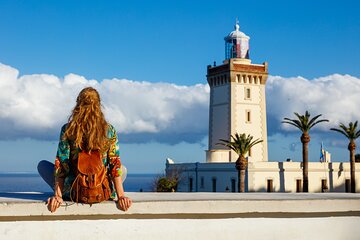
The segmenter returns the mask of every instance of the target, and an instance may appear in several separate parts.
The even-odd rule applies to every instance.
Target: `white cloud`
[[[156,83],[132,81],[124,79],[106,79],[102,81],[90,80],[75,74],[68,74],[63,79],[53,75],[43,74],[36,74],[19,76],[19,70],[0,63],[0,139],[32,138],[37,139],[53,139],[57,138],[60,126],[66,121],[75,103],[76,96],[83,87],[92,86],[98,89],[102,98],[105,114],[107,118],[117,129],[128,142],[144,142],[153,140],[163,142],[175,143],[183,141],[193,142],[200,141],[207,135],[208,123],[209,87],[204,84],[189,86],[183,86],[167,83]],[[267,84],[267,108],[269,119],[269,127],[276,126],[275,131],[288,130],[296,130],[280,123],[284,117],[294,118],[293,112],[303,113],[308,109],[312,115],[321,114],[332,122],[318,126],[318,130],[328,131],[330,127],[335,126],[340,122],[346,123],[356,120],[360,120],[360,112],[357,107],[360,102],[360,79],[352,76],[335,74],[324,77],[310,80],[301,77],[285,78],[278,76],[269,76]]]
[[[187,140],[191,141],[192,133],[200,133],[204,136],[207,132],[207,120],[209,88],[205,85],[182,86],[166,83],[158,83],[140,82],[118,79],[104,80],[100,82],[93,80],[89,80],[75,74],[70,74],[61,79],[52,75],[38,74],[19,76],[19,71],[9,66],[0,64],[0,139],[9,138],[21,138],[25,137],[36,138],[53,138],[58,135],[59,128],[66,121],[75,103],[76,97],[80,90],[86,86],[93,86],[100,92],[106,117],[121,133],[129,135],[136,134],[171,135],[175,133],[186,134],[190,136]]]
[[[269,117],[274,120],[280,125],[284,117],[295,118],[294,111],[303,115],[307,109],[314,116],[322,113],[322,117],[327,119],[331,122],[324,124],[319,124],[317,129],[323,131],[328,131],[330,127],[336,127],[341,122],[347,124],[351,121],[360,120],[360,113],[359,109],[360,97],[360,79],[349,75],[344,75],[335,74],[310,80],[302,77],[286,78],[275,76],[269,76],[267,84],[267,109]],[[289,125],[282,124],[281,127],[286,130],[296,130]]]

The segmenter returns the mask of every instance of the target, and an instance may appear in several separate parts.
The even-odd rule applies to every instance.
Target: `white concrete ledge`
[[[332,193],[319,194],[259,193],[247,193],[243,194],[233,193],[127,193],[135,201],[132,207],[128,212],[123,212],[117,209],[114,202],[108,202],[91,205],[76,204],[66,207],[62,207],[55,213],[49,213],[44,201],[50,194],[22,193],[0,193],[0,239],[60,239],[114,239],[161,239],[172,240],[197,239],[216,240],[220,239],[283,240],[305,240],[312,239],[341,240],[345,239],[358,240],[360,235],[360,194]]]
[[[360,216],[360,194],[338,193],[307,194],[303,193],[292,194],[290,193],[246,193],[242,194],[236,193],[128,193],[127,195],[133,199],[133,206],[127,212],[123,212],[117,209],[115,202],[110,201],[92,205],[82,204],[74,204],[67,202],[68,206],[61,207],[54,213],[49,212],[45,204],[48,194],[24,193],[14,193],[10,194],[0,193],[0,221],[38,220],[91,219],[111,219],[132,218],[137,219],[141,218],[145,219],[154,218],[218,218],[241,217],[245,218],[262,217],[284,217],[288,218],[301,217],[320,217],[343,216]]]

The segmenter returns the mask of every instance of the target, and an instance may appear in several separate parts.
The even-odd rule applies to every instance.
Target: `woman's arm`
[[[63,136],[65,132],[66,126],[67,125],[64,125],[61,130],[59,142],[55,161],[54,174],[55,179],[54,190],[54,196],[49,198],[47,202],[49,211],[54,212],[55,212],[58,207],[63,203],[62,195],[64,184],[64,180],[67,175],[69,171],[68,162],[69,162],[70,154],[70,146],[68,141],[63,139]]]
[[[122,172],[121,163],[119,155],[119,146],[116,131],[113,126],[110,125],[109,131],[109,135],[108,136],[110,141],[110,145],[107,155],[108,153],[108,159],[110,174],[112,178],[115,188],[116,193],[118,197],[117,201],[121,210],[125,211],[129,209],[132,203],[131,199],[127,197],[125,197],[124,192],[124,190],[122,182]]]
[[[62,194],[63,187],[64,183],[64,180],[65,179],[56,177],[55,180],[54,192],[54,196],[49,198],[47,202],[49,211],[54,212],[55,212],[57,208],[59,208],[62,203],[63,203]]]
[[[122,181],[122,177],[120,176],[116,177],[113,180],[115,187],[116,192],[118,197],[118,200],[117,201],[121,210],[126,211],[129,209],[132,204],[132,200],[130,198],[126,197],[124,191]]]

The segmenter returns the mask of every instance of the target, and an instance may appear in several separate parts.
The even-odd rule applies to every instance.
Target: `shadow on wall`
[[[0,192],[0,198],[9,198],[23,200],[35,200],[46,201],[49,197],[53,195],[53,193],[52,192],[38,193],[25,193],[20,192],[18,193],[4,192]]]
[[[285,192],[285,185],[284,170],[283,162],[279,162],[278,164],[279,170],[280,186],[280,192]]]
[[[335,187],[334,189],[333,187],[333,192],[346,192],[346,184],[344,183],[340,185]]]

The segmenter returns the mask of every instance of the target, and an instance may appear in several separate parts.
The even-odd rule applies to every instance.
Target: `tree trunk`
[[[239,192],[243,192],[241,193],[245,192],[245,170],[240,170],[240,179],[241,179],[240,183],[240,187]]]
[[[305,133],[302,134],[301,139],[303,150],[302,148],[303,162],[303,192],[308,192],[308,188],[309,184],[308,179],[308,143],[310,142],[310,138],[309,134],[305,132]]]
[[[245,157],[240,155],[236,162],[236,168],[238,171],[238,191],[241,192],[245,192],[245,172],[247,165],[247,161]]]
[[[241,192],[241,170],[238,170],[238,192]]]
[[[349,142],[348,149],[350,153],[350,175],[351,191],[352,193],[356,193],[355,176],[355,153],[356,145],[354,141],[353,140]]]

